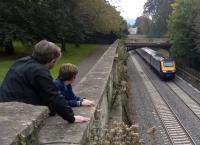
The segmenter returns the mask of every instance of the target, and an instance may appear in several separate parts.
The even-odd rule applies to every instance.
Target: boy
[[[73,92],[71,84],[75,81],[76,76],[78,72],[78,67],[70,63],[65,63],[67,64],[62,64],[60,68],[58,77],[55,81],[54,79],[54,83],[60,91],[63,96],[65,96],[65,98],[68,102],[69,106],[73,107],[86,106],[95,106],[95,102],[87,99],[76,96]]]

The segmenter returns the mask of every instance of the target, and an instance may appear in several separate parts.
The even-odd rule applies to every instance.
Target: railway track
[[[167,82],[167,84],[172,91],[176,94],[191,111],[192,112],[195,114],[200,121],[200,104],[187,93],[181,88],[178,86],[173,82]]]
[[[173,145],[197,145],[197,144],[192,138],[188,132],[188,131],[184,126],[181,121],[177,116],[170,105],[160,93],[152,81],[153,81],[149,76],[148,72],[144,72],[142,68],[138,63],[137,59],[131,55],[132,59],[132,60],[136,67],[150,95],[152,101],[156,110],[157,114],[163,125],[168,135],[168,137]],[[198,103],[193,100],[180,88],[174,83],[169,83],[167,84],[173,92],[177,94],[177,96],[181,94],[181,99],[199,119],[199,114],[200,108]]]
[[[200,77],[199,79],[200,76],[200,72],[199,74],[197,73],[190,72],[189,70],[184,70],[183,68],[177,67],[177,73],[181,76],[185,77],[186,80],[195,86],[195,87],[200,88]]]

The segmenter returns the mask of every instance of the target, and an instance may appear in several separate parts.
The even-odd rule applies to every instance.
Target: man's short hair
[[[43,64],[48,64],[46,63],[51,62],[51,60],[56,59],[61,56],[61,49],[53,43],[46,40],[43,40],[39,42],[34,46],[32,56],[38,60],[39,62]]]
[[[62,64],[59,71],[59,76],[58,77],[64,81],[70,81],[74,78],[75,78],[78,72],[78,67],[76,65],[69,63],[64,63],[66,64]]]

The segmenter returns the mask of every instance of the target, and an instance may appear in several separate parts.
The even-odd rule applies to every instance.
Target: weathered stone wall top
[[[114,59],[116,53],[116,49],[118,45],[118,39],[116,42],[112,44],[109,48],[98,61],[88,73],[77,85],[74,90],[77,96],[87,97],[85,98],[92,100],[93,100],[98,104],[94,107],[81,107],[73,108],[75,115],[81,115],[86,116],[91,118],[90,122],[77,124],[76,123],[72,124],[70,124],[65,121],[59,117],[53,117],[49,118],[44,126],[41,130],[39,134],[39,141],[41,145],[45,144],[46,145],[50,144],[53,145],[66,145],[85,144],[85,140],[88,133],[89,128],[90,128],[94,118],[94,114],[95,112],[98,108],[100,104],[99,103],[102,98],[105,91],[108,80],[112,70]]]
[[[15,145],[20,143],[19,139],[30,135],[37,126],[40,125],[43,120],[47,117],[48,113],[48,109],[47,107],[35,106],[27,104],[15,102],[10,102],[8,103],[0,103],[0,145]]]
[[[118,45],[118,39],[116,42],[112,44],[109,48],[88,73],[77,85],[75,89],[74,89],[77,95],[81,96],[86,97],[89,99],[94,100],[98,103],[98,101],[103,93],[103,92],[106,87],[107,81],[111,72],[114,59],[116,53],[116,49]]]

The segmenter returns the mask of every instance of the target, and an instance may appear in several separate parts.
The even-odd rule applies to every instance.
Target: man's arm
[[[39,89],[40,91],[40,95],[43,103],[51,108],[56,111],[57,114],[61,116],[64,120],[66,120],[71,123],[73,123],[75,120],[74,114],[72,109],[71,108],[68,104],[64,97],[64,96],[61,95],[56,87],[53,82],[52,78],[48,72],[44,71],[43,72],[39,72],[41,73],[35,78],[35,83]]]

